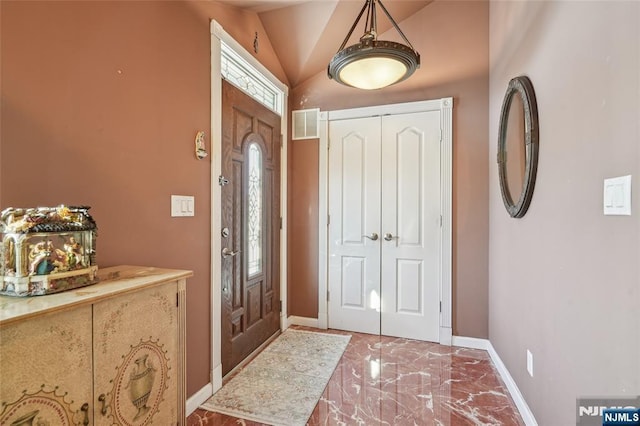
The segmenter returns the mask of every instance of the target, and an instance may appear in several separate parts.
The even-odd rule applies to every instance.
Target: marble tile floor
[[[486,351],[448,346],[400,338],[372,335],[334,330],[317,330],[306,327],[293,327],[298,329],[334,333],[351,334],[352,338],[321,398],[308,421],[308,425],[435,425],[439,426],[458,425],[525,425]],[[256,426],[262,424],[198,409],[187,418],[187,426],[206,425],[239,425]]]

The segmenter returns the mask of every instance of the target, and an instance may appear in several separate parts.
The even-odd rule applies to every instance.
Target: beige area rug
[[[313,411],[349,341],[352,336],[320,333],[288,329],[275,340],[205,403],[200,408],[236,417],[268,424],[292,426],[305,425]]]

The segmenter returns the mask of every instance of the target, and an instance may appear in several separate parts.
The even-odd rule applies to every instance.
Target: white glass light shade
[[[362,89],[372,90],[382,88],[393,84],[401,80],[407,71],[407,67],[401,62],[388,57],[368,57],[358,60],[356,60],[344,66],[340,72],[340,80],[347,85]]]

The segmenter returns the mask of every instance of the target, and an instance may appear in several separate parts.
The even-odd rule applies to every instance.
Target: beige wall
[[[459,335],[486,338],[488,334],[487,292],[488,272],[488,165],[486,160],[488,153],[488,2],[455,2],[435,1],[399,24],[421,56],[422,66],[408,81],[377,91],[367,92],[342,86],[328,79],[324,71],[293,89],[291,95],[292,110],[318,107],[326,110],[433,99],[452,96],[454,100],[453,121],[453,186],[453,296],[454,334]],[[317,210],[317,177],[309,177],[309,172],[318,168],[317,141],[292,141],[290,148],[296,156],[296,168],[290,170],[290,184],[298,187],[299,179],[312,184],[299,207],[290,214],[291,228],[298,230],[292,238],[299,239],[290,253],[289,264],[305,264],[307,268],[289,269],[289,287],[296,287],[300,298],[289,302],[290,315],[317,317],[317,264],[309,259],[317,259],[317,230],[309,213]],[[397,33],[391,31],[380,37],[397,37]],[[308,196],[311,190],[315,198]]]
[[[208,2],[190,3],[169,1],[87,2],[22,2],[1,1],[1,57],[0,208],[66,204],[88,204],[98,224],[97,260],[99,268],[119,264],[136,264],[194,270],[195,276],[187,282],[187,319],[188,395],[193,394],[209,382],[210,358],[210,157],[199,162],[194,155],[194,137],[200,129],[210,133],[210,48],[209,17],[213,17],[249,50],[256,30],[262,35],[259,58],[275,75],[284,76],[256,15]],[[196,216],[192,218],[170,218],[170,194],[195,195]]]
[[[640,189],[640,2],[509,2],[491,2],[490,21],[490,165],[489,338],[505,363],[541,425],[575,425],[576,398],[587,396],[627,396],[640,394],[640,222],[638,218]],[[540,151],[537,182],[530,209],[523,219],[511,219],[504,209],[500,195],[495,161],[498,120],[503,95],[509,79],[522,74],[529,76],[536,91],[540,125]],[[633,216],[603,216],[603,178],[633,174]],[[534,377],[526,373],[526,349],[533,351]]]

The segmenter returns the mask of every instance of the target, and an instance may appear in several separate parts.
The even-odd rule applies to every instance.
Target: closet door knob
[[[370,235],[364,235],[362,236],[374,241],[378,240],[379,237],[377,233],[376,234],[375,232]]]
[[[399,236],[394,236],[394,235],[390,233],[386,233],[384,236],[384,238],[386,241],[390,241],[394,239],[399,239]]]

